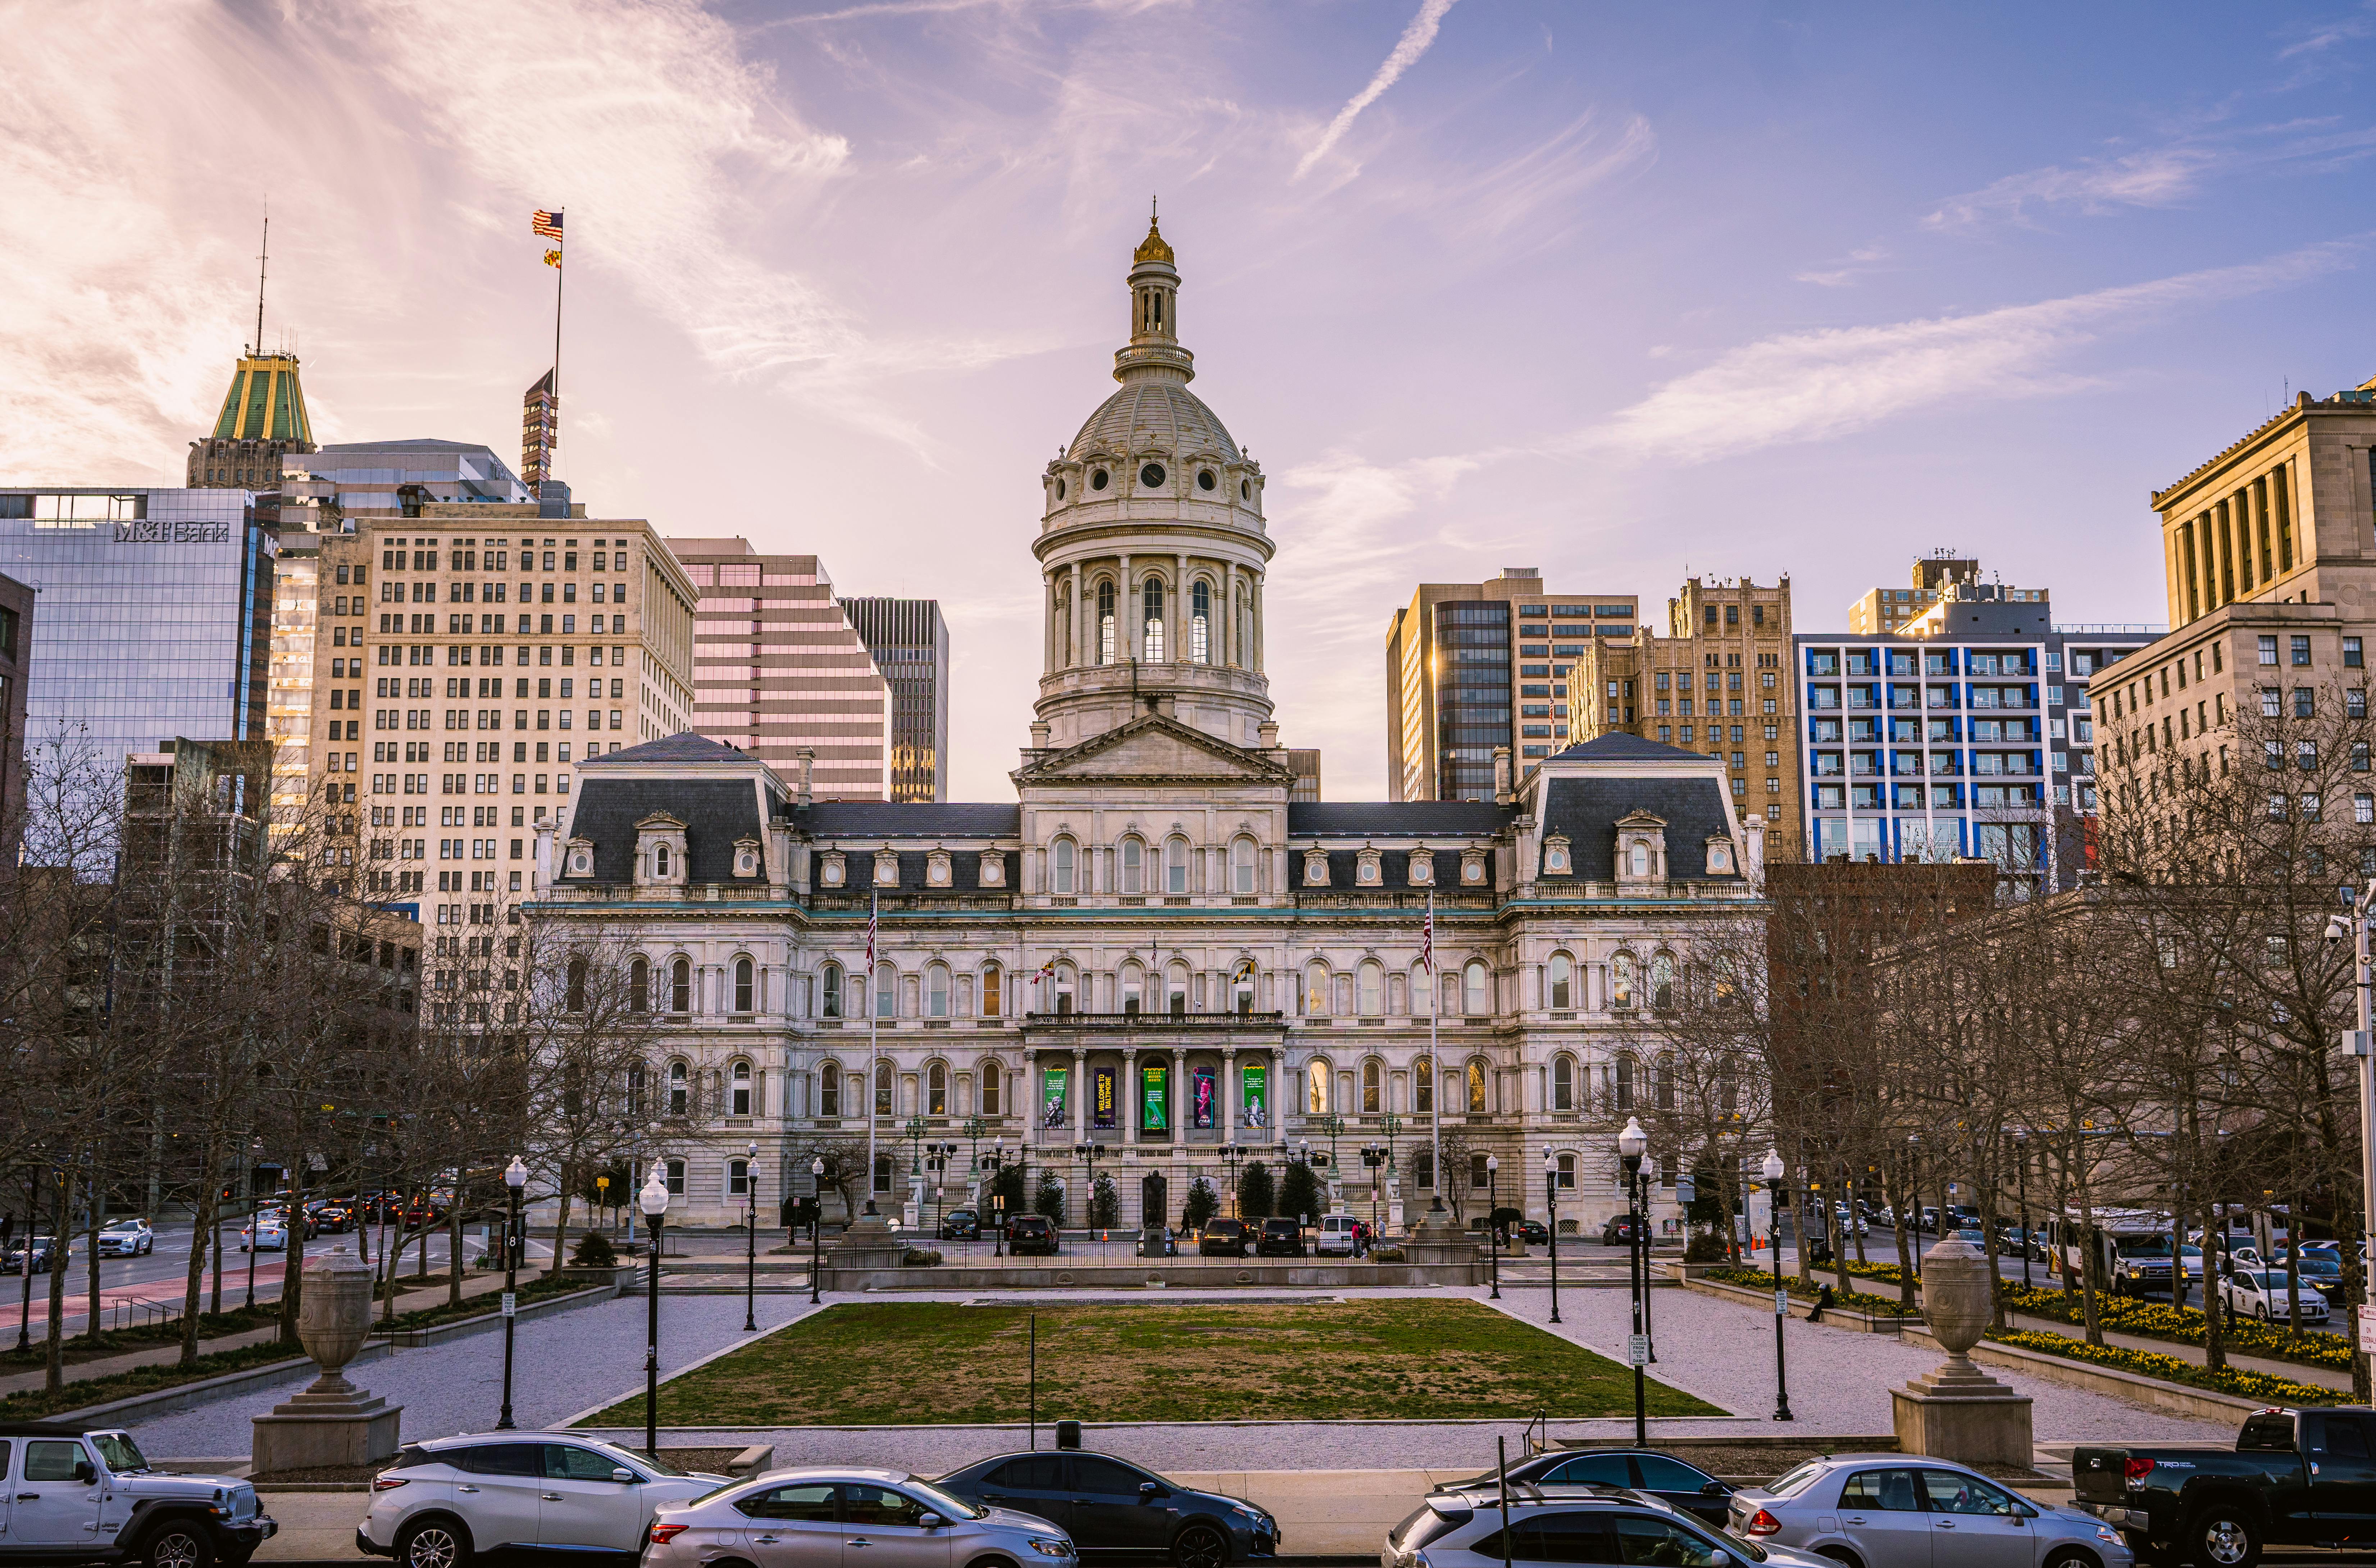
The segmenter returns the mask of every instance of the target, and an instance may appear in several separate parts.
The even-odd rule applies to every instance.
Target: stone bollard
[[[1968,1353],[1982,1338],[1992,1317],[1993,1284],[1985,1253],[1953,1236],[1942,1239],[1922,1257],[1921,1293],[1925,1322],[1948,1356],[1933,1372],[1893,1391],[1894,1422],[1901,1450],[1966,1464],[1999,1463],[2027,1467],[2033,1463],[2032,1402],[1980,1370]]]
[[[342,1373],[366,1343],[371,1320],[374,1272],[351,1249],[341,1244],[305,1262],[298,1329],[301,1344],[321,1371],[307,1389],[253,1420],[253,1471],[258,1475],[329,1467],[362,1466],[393,1456],[398,1449],[401,1408],[354,1386]]]

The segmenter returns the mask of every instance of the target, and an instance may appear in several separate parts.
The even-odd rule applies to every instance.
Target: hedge
[[[2264,1404],[2293,1407],[2337,1405],[2348,1401],[2349,1394],[2304,1384],[2270,1375],[2233,1370],[2215,1372],[2174,1357],[2116,1347],[2097,1347],[2066,1336],[2044,1331],[2015,1331],[1987,1336],[1988,1341],[2111,1368],[2163,1381],[2185,1384],[2257,1400]]]
[[[2222,1336],[2228,1349],[2331,1370],[2349,1371],[2354,1358],[2352,1342],[2338,1334],[2306,1334],[2297,1338],[2277,1324],[2240,1319],[2228,1324]],[[2097,1300],[2097,1323],[2103,1329],[2195,1346],[2204,1345],[2208,1328],[2202,1310],[2099,1293]],[[2081,1298],[2045,1289],[2008,1287],[2003,1296],[2007,1310],[2075,1325],[2085,1322]]]
[[[1835,1290],[1832,1305],[1876,1316],[1890,1317],[1919,1317],[1919,1309],[1894,1300],[1851,1290],[1844,1295]],[[1768,1292],[1774,1288],[1774,1277],[1770,1272],[1750,1268],[1728,1267],[1708,1269],[1705,1277]],[[1800,1281],[1795,1275],[1784,1275],[1783,1284],[1792,1298],[1812,1301],[1828,1280]]]

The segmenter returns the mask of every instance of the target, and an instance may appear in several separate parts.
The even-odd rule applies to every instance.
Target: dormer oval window
[[[735,861],[735,874],[739,877],[749,877],[756,874],[758,868],[758,853],[755,847],[744,845],[738,847]]]
[[[1092,470],[1088,485],[1092,491],[1100,492],[1106,489],[1110,481],[1110,476],[1106,469],[1101,468]]]
[[[1360,853],[1357,862],[1357,881],[1363,885],[1375,885],[1381,881],[1382,872],[1380,857],[1377,851],[1366,849]]]
[[[1196,481],[1199,489],[1208,493],[1216,490],[1218,482],[1216,475],[1209,469],[1200,469],[1197,475]]]
[[[937,887],[948,887],[952,883],[952,869],[950,858],[946,852],[935,850],[929,855],[927,864],[927,878],[929,885]]]
[[[822,857],[820,879],[823,885],[829,887],[838,887],[843,885],[845,878],[845,861],[839,853],[829,853]]]
[[[1480,885],[1486,881],[1487,869],[1483,855],[1473,853],[1463,858],[1462,879],[1464,884]]]
[[[1719,842],[1709,845],[1707,855],[1707,869],[1712,873],[1726,873],[1733,870],[1730,845]]]
[[[1543,868],[1546,875],[1564,875],[1573,873],[1568,841],[1562,837],[1555,836],[1545,840]]]
[[[1412,885],[1431,885],[1433,882],[1433,859],[1432,853],[1425,851],[1412,851],[1408,862],[1408,879]]]
[[[588,875],[591,869],[591,860],[590,853],[583,849],[573,852],[570,857],[570,875]]]
[[[898,860],[896,852],[886,850],[877,852],[873,863],[873,880],[876,886],[897,886],[898,882]]]
[[[995,852],[985,852],[980,858],[978,874],[979,883],[984,886],[1000,886],[1004,885],[1004,856]]]

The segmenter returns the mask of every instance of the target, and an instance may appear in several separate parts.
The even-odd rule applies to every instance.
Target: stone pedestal
[[[1894,1424],[1901,1451],[1967,1464],[2000,1463],[2028,1466],[2033,1460],[2032,1402],[1983,1372],[1969,1359],[1968,1350],[1981,1339],[1991,1315],[1993,1279],[1984,1253],[1950,1235],[1924,1254],[1921,1294],[1926,1323],[1949,1356],[1936,1371],[1893,1391]]]
[[[1141,1228],[1136,1254],[1141,1257],[1160,1258],[1168,1255],[1168,1238],[1165,1227],[1160,1224],[1151,1224]]]
[[[1453,1220],[1448,1209],[1429,1209],[1409,1231],[1403,1243],[1406,1261],[1412,1265],[1439,1268],[1467,1268],[1471,1283],[1479,1265],[1479,1250],[1475,1241]]]
[[[399,1445],[401,1407],[390,1406],[343,1378],[342,1369],[362,1348],[368,1330],[372,1302],[372,1269],[343,1244],[309,1261],[304,1268],[298,1329],[301,1344],[323,1370],[314,1384],[267,1414],[252,1418],[253,1472],[261,1475],[300,1468],[368,1464],[395,1455]]]
[[[825,1289],[847,1289],[837,1278],[861,1278],[876,1271],[898,1269],[909,1243],[883,1215],[860,1215],[825,1253]]]

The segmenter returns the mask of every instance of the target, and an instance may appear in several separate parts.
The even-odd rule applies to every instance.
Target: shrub
[[[1919,1315],[1918,1310],[1891,1298],[1880,1297],[1852,1290],[1843,1296],[1835,1289],[1833,1305],[1875,1316],[1912,1318]],[[1709,1269],[1706,1278],[1770,1293],[1776,1282],[1771,1271],[1762,1269],[1733,1266]],[[1788,1293],[1798,1300],[1813,1301],[1827,1281],[1820,1279],[1812,1282],[1802,1281],[1794,1275],[1786,1275],[1782,1282]]]
[[[2223,1336],[2228,1350],[2340,1371],[2350,1369],[2354,1354],[2353,1343],[2341,1335],[2310,1333],[2297,1339],[2282,1325],[2237,1319],[2226,1325]],[[2208,1333],[2204,1313],[2196,1309],[2137,1299],[2098,1295],[2097,1322],[2106,1330],[2198,1346],[2204,1344]],[[2076,1325],[2085,1321],[2083,1301],[2057,1290],[2013,1286],[2004,1294],[2006,1310]]]
[[[588,1231],[581,1239],[572,1253],[570,1260],[572,1266],[586,1268],[603,1268],[615,1266],[618,1259],[608,1237],[598,1231]]]
[[[1054,1171],[1043,1167],[1040,1171],[1033,1206],[1035,1212],[1048,1218],[1054,1224],[1061,1226],[1064,1218],[1064,1190]]]
[[[903,1253],[902,1265],[908,1266],[929,1266],[941,1265],[944,1256],[937,1248],[923,1246],[910,1246]]]
[[[1240,1206],[1241,1215],[1251,1219],[1271,1218],[1277,1211],[1277,1189],[1270,1168],[1260,1160],[1249,1164],[1240,1179]]]
[[[2324,1406],[2346,1402],[2347,1393],[2310,1386],[2265,1374],[2230,1370],[2216,1372],[2174,1357],[2116,1347],[2097,1347],[2073,1337],[2044,1331],[2015,1331],[1988,1336],[1990,1341],[2165,1380],[2255,1399],[2273,1406]]]
[[[1714,1232],[1703,1231],[1693,1235],[1686,1244],[1684,1261],[1688,1264],[1715,1264],[1726,1262],[1728,1255],[1724,1239]]]
[[[1193,1181],[1183,1202],[1182,1227],[1191,1231],[1200,1230],[1218,1211],[1218,1201],[1208,1178],[1199,1176]]]
[[[1119,1191],[1112,1174],[1099,1171],[1093,1183],[1090,1203],[1090,1222],[1094,1227],[1110,1229],[1119,1224],[1120,1207]]]
[[[1285,1215],[1301,1219],[1314,1218],[1323,1212],[1325,1206],[1321,1185],[1313,1170],[1301,1159],[1287,1162],[1277,1206]]]

